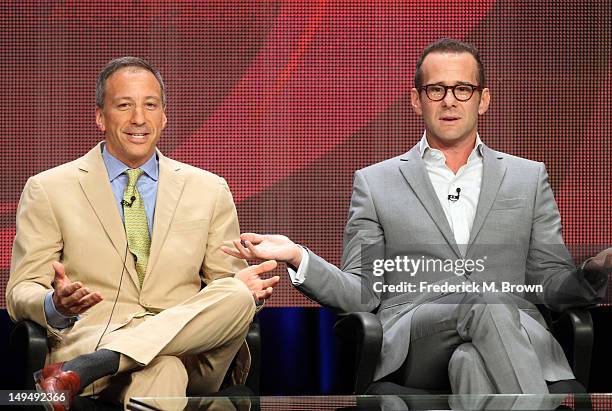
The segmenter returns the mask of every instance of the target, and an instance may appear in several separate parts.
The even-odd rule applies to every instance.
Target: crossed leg
[[[97,390],[106,385],[104,397],[109,397],[109,392],[117,399],[124,402],[133,396],[185,396],[188,389],[202,395],[218,390],[233,359],[243,342],[255,310],[252,294],[240,280],[232,278],[216,280],[196,295],[179,305],[165,310],[156,315],[134,320],[132,325],[117,330],[103,337],[100,347],[120,353],[121,357],[117,375],[97,384]]]
[[[459,293],[445,296],[432,303],[423,304],[416,308],[411,321],[411,335],[403,380],[405,385],[419,388],[438,389],[448,389],[449,371],[453,372],[450,381],[454,394],[469,393],[475,385],[483,393],[548,393],[546,382],[536,354],[527,334],[522,328],[518,308],[513,304],[505,303],[489,295]],[[469,341],[470,346],[462,345]]]

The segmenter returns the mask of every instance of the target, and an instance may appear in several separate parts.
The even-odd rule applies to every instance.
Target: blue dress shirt
[[[140,167],[144,172],[142,176],[137,180],[136,186],[144,203],[150,237],[152,232],[156,199],[157,194],[159,171],[159,163],[155,152],[150,159]],[[102,145],[102,157],[106,167],[112,191],[114,195],[120,216],[123,222],[124,219],[123,207],[121,203],[128,180],[127,174],[123,174],[129,167],[116,158],[107,151],[104,142]],[[51,326],[57,329],[61,329],[66,328],[78,320],[79,316],[65,316],[57,311],[52,300],[53,296],[53,291],[51,291],[45,296],[44,307],[47,323]]]

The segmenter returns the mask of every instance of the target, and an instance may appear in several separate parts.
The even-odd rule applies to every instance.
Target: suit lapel
[[[493,204],[498,192],[506,170],[506,166],[502,155],[484,145],[483,146],[483,175],[480,195],[474,220],[471,231],[469,243],[467,252],[468,251],[482,227],[487,216]]]
[[[150,253],[145,277],[145,281],[158,259],[167,235],[169,228],[174,216],[184,185],[184,179],[180,172],[180,164],[170,160],[157,151],[159,159],[159,175],[157,195]]]
[[[134,264],[130,264],[126,255],[127,245],[127,241],[124,228],[115,200],[110,184],[108,174],[102,158],[100,143],[78,161],[78,166],[80,170],[78,178],[85,195],[122,261],[125,259],[127,271],[137,285],[139,283]]]
[[[419,200],[443,235],[446,240],[456,254],[460,257],[461,255],[453,234],[439,200],[432,185],[420,153],[418,146],[414,146],[410,151],[400,158],[400,170],[406,180]]]

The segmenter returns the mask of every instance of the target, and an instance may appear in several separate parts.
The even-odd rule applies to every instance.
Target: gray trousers
[[[403,381],[405,386],[429,389],[448,389],[449,385],[454,394],[526,393],[540,394],[549,392],[538,358],[526,332],[522,327],[518,307],[508,302],[517,297],[491,294],[458,293],[444,296],[432,302],[418,306],[412,316],[409,350],[403,369]]]

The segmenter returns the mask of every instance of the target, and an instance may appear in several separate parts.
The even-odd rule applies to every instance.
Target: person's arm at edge
[[[17,211],[16,226],[16,234],[13,246],[10,276],[6,291],[7,309],[11,318],[15,321],[27,319],[34,321],[44,327],[50,326],[45,308],[45,300],[53,289],[52,282],[54,277],[52,262],[59,260],[63,244],[60,230],[47,195],[42,185],[35,177],[31,177],[27,182],[22,193]]]

